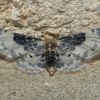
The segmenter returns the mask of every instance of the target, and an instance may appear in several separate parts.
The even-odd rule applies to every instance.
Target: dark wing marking
[[[0,30],[0,56],[4,57],[2,58],[9,60],[7,61],[12,60],[15,58],[21,57],[21,56],[30,52],[34,50],[35,51],[38,47],[42,45],[42,41],[40,39],[36,38],[34,38],[30,36],[23,35],[16,33],[11,34],[6,31],[2,30]]]
[[[84,66],[87,64],[85,64],[83,59],[79,58],[79,56],[72,54],[65,53],[64,55],[60,55],[59,59],[60,59],[57,63],[57,70],[59,71],[63,71],[61,70],[66,71],[75,71],[80,69]]]
[[[60,68],[62,69],[66,69],[68,71],[74,71],[81,68],[84,64],[84,62],[90,62],[100,59],[100,29],[95,29],[97,30],[93,30],[89,33],[81,33],[74,35],[72,35],[60,38],[59,39],[57,44],[61,49],[59,49],[61,53],[62,50],[66,51],[65,52],[65,54],[61,55],[60,54],[60,59],[63,61],[59,61],[58,62],[58,68],[60,64],[60,62],[61,62],[63,67]],[[57,51],[58,53],[60,52],[58,51]]]
[[[45,68],[45,63],[46,65],[44,58],[42,57],[41,59],[41,56],[36,56],[34,52],[32,52],[28,54],[20,59],[16,62],[16,67],[17,67],[22,70],[28,72],[36,72],[43,71]]]
[[[13,36],[14,34],[13,39],[17,44],[24,46],[24,50],[28,51],[33,50],[39,46],[40,44],[36,42],[40,42],[41,40],[41,39],[30,37],[32,36],[21,35],[23,34],[14,33]],[[39,45],[38,46],[38,44],[39,44]]]
[[[67,51],[72,51],[76,48],[75,47],[80,45],[85,41],[86,37],[85,38],[85,33],[78,33],[80,34],[72,35],[60,38],[59,39],[60,44],[63,48],[64,49]]]

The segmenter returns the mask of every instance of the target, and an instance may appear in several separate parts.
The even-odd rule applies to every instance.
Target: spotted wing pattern
[[[30,36],[23,35],[16,33],[11,34],[4,30],[0,30],[0,57],[1,57],[6,60],[9,61],[11,61],[19,58],[19,61],[18,59],[16,63],[17,67],[18,67],[23,70],[26,71],[36,71],[36,69],[38,70],[42,70],[43,68],[43,64],[46,64],[41,60],[40,59],[42,50],[41,52],[41,49],[36,49],[38,48],[42,48],[43,50],[42,41],[40,39],[36,38],[34,38]],[[32,65],[33,63],[33,67]]]
[[[17,62],[16,63],[16,67],[17,67],[24,71],[29,72],[37,72],[45,70],[45,63],[46,65],[44,58],[40,56],[36,56],[34,52],[32,52],[30,53],[25,56],[23,56],[20,60],[19,58]]]
[[[57,50],[58,54],[60,54],[59,58],[62,60],[59,60],[57,64],[58,68],[58,70],[73,71],[75,71],[82,68],[82,67],[86,65],[84,64],[89,62],[91,63],[93,61],[100,59],[100,29],[95,29],[97,30],[93,30],[89,33],[81,33],[73,35],[71,35],[64,37],[58,39],[57,46],[58,44]]]

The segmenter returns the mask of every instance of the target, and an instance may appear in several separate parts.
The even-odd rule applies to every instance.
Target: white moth
[[[41,39],[32,37],[30,36],[23,35],[16,33],[10,34],[6,31],[1,29],[0,32],[0,58],[1,56],[4,60],[9,61],[17,60],[16,62],[16,66],[22,70],[25,71],[29,72],[33,72],[42,71],[46,69],[52,77],[56,71],[75,71],[81,69],[86,63],[90,63],[93,61],[98,60],[99,57],[100,59],[100,29],[92,30],[91,33],[83,33],[75,34],[71,35],[56,39],[45,39],[43,42]]]

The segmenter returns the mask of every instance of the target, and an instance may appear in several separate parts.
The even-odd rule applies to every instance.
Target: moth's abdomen
[[[54,75],[54,74],[56,70],[56,59],[55,52],[51,51],[46,51],[48,52],[45,52],[46,65],[46,67],[51,76]]]
[[[51,67],[52,67],[56,65],[56,61],[55,52],[51,51],[47,51],[45,54],[46,59],[47,63],[46,64]]]

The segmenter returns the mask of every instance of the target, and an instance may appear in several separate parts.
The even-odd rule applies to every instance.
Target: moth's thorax
[[[57,42],[55,39],[45,39],[44,42],[46,51],[55,51],[56,46]]]

